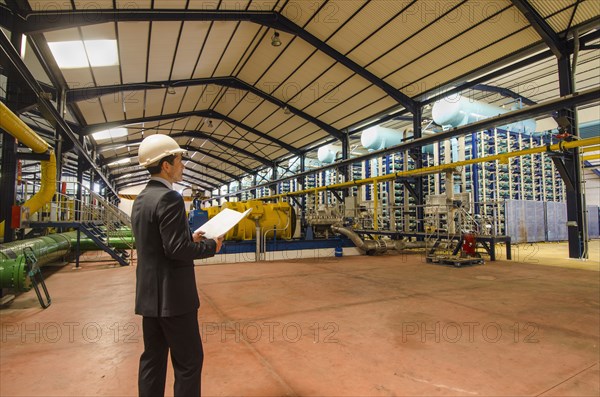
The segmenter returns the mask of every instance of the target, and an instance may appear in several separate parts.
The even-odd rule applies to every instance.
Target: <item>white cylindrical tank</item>
[[[337,154],[342,152],[342,147],[335,145],[327,145],[319,148],[317,154],[318,160],[322,163],[332,163],[336,160]]]
[[[450,97],[445,98],[435,103],[432,109],[432,116],[435,123],[444,126],[456,127],[468,124],[484,119],[506,113],[510,110],[480,101],[461,96],[457,99]],[[536,123],[534,119],[529,119],[503,126],[496,127],[507,131],[531,133],[536,131]]]
[[[401,131],[396,130],[379,126],[374,126],[363,131],[361,135],[361,144],[366,148],[370,150],[378,150],[394,146],[400,144],[405,137],[405,134]]]

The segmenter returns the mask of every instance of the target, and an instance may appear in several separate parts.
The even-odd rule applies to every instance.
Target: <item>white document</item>
[[[201,231],[205,233],[203,236],[208,239],[216,238],[220,236],[224,235],[251,212],[253,208],[250,208],[242,213],[228,208],[225,208],[203,225],[196,230],[195,232]]]

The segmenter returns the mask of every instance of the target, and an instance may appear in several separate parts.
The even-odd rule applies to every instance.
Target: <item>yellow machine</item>
[[[225,240],[252,240],[256,238],[256,222],[257,220],[263,234],[268,231],[267,237],[272,238],[274,234],[280,239],[291,239],[294,234],[295,228],[295,212],[292,206],[288,202],[270,203],[265,203],[259,200],[253,200],[245,202],[228,202],[221,205],[221,207],[212,207],[204,208],[208,213],[209,220],[221,210],[227,208],[237,211],[243,212],[252,207],[252,212],[225,235]]]

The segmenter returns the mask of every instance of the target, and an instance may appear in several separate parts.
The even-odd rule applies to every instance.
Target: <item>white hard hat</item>
[[[186,150],[181,148],[175,140],[169,136],[161,134],[157,134],[146,137],[139,146],[138,155],[140,166],[149,167],[159,162],[162,158],[167,156],[186,152]]]

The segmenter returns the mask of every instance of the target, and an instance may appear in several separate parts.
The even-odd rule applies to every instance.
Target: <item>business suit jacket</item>
[[[186,217],[184,201],[181,195],[158,181],[150,180],[147,186],[135,200],[132,211],[132,227],[137,249],[136,290],[135,312],[140,315],[150,317],[162,317],[177,316],[199,309],[199,301],[196,286],[193,260],[213,256],[216,250],[216,242],[210,238],[197,243],[193,242]]]

